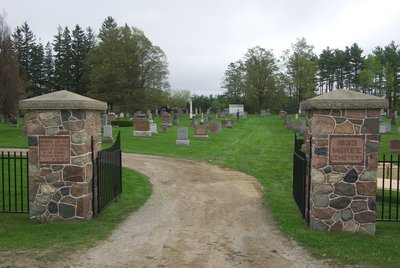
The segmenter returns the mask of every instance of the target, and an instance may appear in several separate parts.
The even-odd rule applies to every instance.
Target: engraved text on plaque
[[[70,164],[70,136],[39,136],[39,164]]]
[[[329,142],[329,165],[364,165],[365,159],[364,154],[365,137],[362,135],[331,135]]]

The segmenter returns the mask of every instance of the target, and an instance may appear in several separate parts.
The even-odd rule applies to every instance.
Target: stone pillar
[[[98,101],[66,91],[56,92],[20,101],[19,108],[27,110],[27,132],[29,147],[29,197],[31,222],[36,223],[90,218],[92,214],[92,149],[96,154],[101,148],[101,112],[107,109],[107,103]],[[91,142],[93,137],[94,149]]]
[[[307,156],[310,162],[307,182],[310,190],[308,206],[310,225],[313,230],[330,231],[361,232],[375,234],[376,188],[376,180],[378,160],[377,152],[379,147],[379,123],[380,109],[388,106],[388,100],[348,90],[337,90],[311,99],[301,103],[301,110],[307,112],[308,120],[308,126],[305,132],[305,146]]]

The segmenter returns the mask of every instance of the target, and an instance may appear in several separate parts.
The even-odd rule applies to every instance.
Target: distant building
[[[239,109],[239,114],[242,115],[244,114],[244,105],[242,104],[229,104],[229,114],[233,115],[237,115],[236,114]]]

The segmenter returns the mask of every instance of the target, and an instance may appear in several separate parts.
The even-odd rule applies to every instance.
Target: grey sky
[[[6,20],[13,30],[26,20],[35,34],[44,44],[48,41],[52,41],[59,25],[72,28],[77,24],[85,28],[91,26],[97,33],[103,20],[108,16],[113,16],[120,25],[127,24],[141,29],[154,44],[160,46],[168,57],[171,89],[187,89],[198,95],[222,94],[224,90],[220,88],[224,72],[229,63],[240,59],[248,49],[258,45],[267,49],[272,49],[277,58],[281,55],[282,50],[290,48],[297,38],[304,37],[315,47],[315,52],[319,54],[323,48],[329,47],[343,49],[356,41],[365,52],[371,52],[376,45],[385,46],[393,40],[399,44],[400,1],[396,0],[234,0],[201,0],[197,1],[183,0],[64,0],[0,0],[0,10],[5,10],[7,14]]]

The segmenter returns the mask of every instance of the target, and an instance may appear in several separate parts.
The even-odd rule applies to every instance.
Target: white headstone
[[[152,123],[151,122],[150,127],[151,134],[158,134],[157,129],[157,124],[156,123]]]
[[[123,112],[122,111],[119,115],[120,118],[124,118],[124,116],[125,116]]]
[[[179,127],[178,130],[176,144],[178,146],[189,146],[188,132],[188,128],[186,127]]]
[[[112,126],[110,125],[106,125],[104,126],[103,127],[103,142],[108,142],[112,143],[114,142],[112,134]]]

